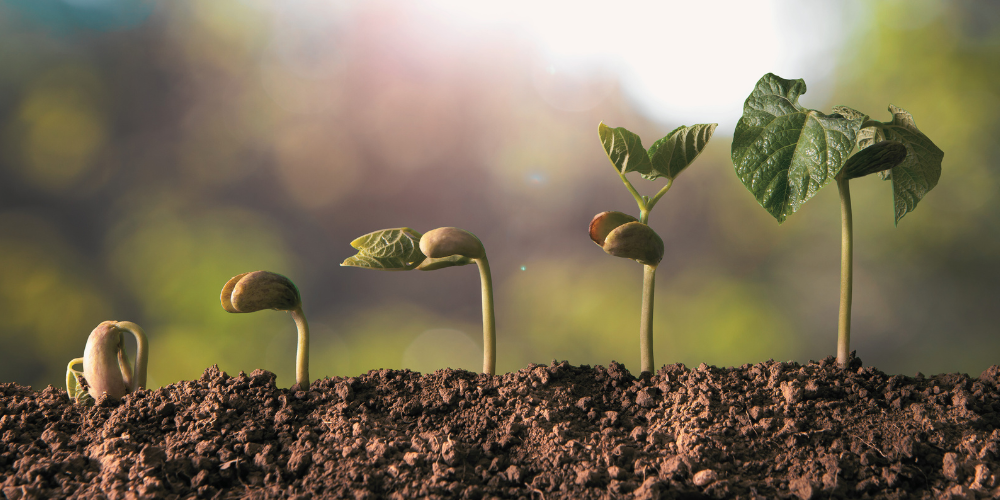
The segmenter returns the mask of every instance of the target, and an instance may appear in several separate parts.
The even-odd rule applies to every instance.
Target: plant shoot
[[[704,149],[718,124],[702,124],[679,127],[654,143],[647,152],[638,136],[622,127],[612,128],[600,123],[599,135],[607,155],[623,183],[638,204],[639,218],[620,212],[602,212],[592,219],[589,230],[591,239],[610,255],[632,259],[644,266],[643,294],[640,327],[640,371],[652,373],[655,369],[653,358],[653,303],[655,286],[655,271],[664,254],[664,242],[648,225],[649,212],[670,188],[677,175],[692,163]],[[630,172],[638,172],[643,178],[651,181],[663,176],[668,182],[652,197],[640,195],[626,176]]]
[[[496,353],[495,316],[493,302],[492,281],[489,264],[484,247],[480,240],[470,232],[452,227],[437,228],[422,234],[409,228],[404,227],[376,231],[362,236],[351,242],[351,246],[357,250],[357,254],[346,259],[341,265],[379,270],[397,271],[414,269],[425,271],[476,263],[480,271],[483,318],[483,340],[484,344],[483,373],[495,375]]]
[[[296,324],[298,336],[296,363],[296,384],[299,390],[308,390],[310,385],[308,352],[309,348],[309,327],[302,310],[302,304],[299,291],[292,281],[283,275],[266,271],[255,271],[234,276],[224,286],[220,295],[222,306],[229,313],[248,313],[268,309],[288,311]]]
[[[83,358],[77,358],[71,361],[67,367],[67,391],[71,399],[81,402],[89,398],[97,399],[104,394],[116,399],[120,399],[130,392],[145,388],[147,374],[148,352],[147,338],[141,327],[134,323],[126,321],[105,321],[98,325],[89,335]],[[137,341],[136,364],[133,370],[124,346],[124,332],[131,333]],[[82,391],[81,376],[89,386],[89,391]],[[83,371],[76,370],[72,367],[79,364],[83,365]]]
[[[743,114],[736,127],[732,147],[732,158],[736,172],[742,183],[780,224],[825,185],[836,181],[840,193],[842,222],[841,284],[837,353],[838,364],[845,366],[849,357],[853,267],[853,227],[849,180],[875,173],[892,183],[895,224],[914,207],[938,183],[944,154],[917,128],[911,114],[890,104],[891,122],[871,121],[868,115],[844,106],[836,106],[830,115],[801,106],[797,99],[807,91],[803,79],[787,80],[769,73],[760,79],[745,103]],[[859,152],[850,156],[856,146]]]

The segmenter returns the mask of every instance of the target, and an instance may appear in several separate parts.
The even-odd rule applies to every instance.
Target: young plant
[[[117,399],[137,390],[145,387],[148,358],[148,345],[147,338],[141,327],[134,323],[126,321],[105,321],[98,325],[90,334],[85,349],[84,357],[72,360],[67,367],[67,391],[71,399],[82,402],[89,398],[98,399],[103,393]],[[137,341],[136,364],[133,370],[124,347],[124,332],[130,332]],[[89,386],[89,393],[82,390],[81,377],[86,380]],[[83,364],[83,371],[72,368],[78,364]]]
[[[427,271],[476,263],[480,271],[482,298],[484,355],[483,372],[492,376],[495,372],[495,355],[496,341],[491,272],[484,247],[480,240],[470,232],[452,227],[437,228],[422,234],[409,228],[404,227],[376,231],[362,236],[351,242],[351,246],[357,250],[357,254],[346,259],[341,265],[379,270],[399,271],[413,269]]]
[[[611,255],[635,260],[644,266],[643,294],[640,327],[640,371],[652,373],[655,369],[653,358],[653,308],[655,272],[664,252],[663,240],[647,225],[649,213],[662,196],[668,191],[677,175],[692,163],[703,150],[713,134],[717,124],[702,124],[678,127],[666,136],[654,142],[648,151],[643,147],[638,136],[622,127],[611,128],[601,123],[599,127],[599,135],[607,155],[623,183],[637,203],[640,215],[638,219],[622,212],[602,212],[592,219],[589,230],[591,239]],[[630,172],[637,172],[644,178],[651,181],[663,176],[668,182],[652,197],[640,195],[625,175]]]
[[[853,234],[849,180],[878,172],[882,180],[891,180],[896,224],[938,183],[944,153],[917,129],[911,114],[890,104],[891,122],[870,121],[868,115],[844,106],[834,107],[831,115],[800,106],[798,98],[807,91],[804,80],[786,80],[769,73],[760,79],[745,103],[743,114],[736,127],[732,148],[732,159],[739,179],[759,202],[780,224],[825,185],[836,180],[840,192],[842,223],[841,286],[837,354],[839,365],[846,365],[849,355],[852,288]],[[856,145],[859,151],[850,157]]]
[[[222,308],[231,313],[248,313],[268,309],[290,312],[297,328],[298,337],[296,363],[296,384],[298,390],[308,390],[310,385],[308,352],[309,348],[309,327],[302,310],[301,297],[299,291],[292,281],[283,275],[266,271],[255,271],[234,276],[224,286],[221,293]]]

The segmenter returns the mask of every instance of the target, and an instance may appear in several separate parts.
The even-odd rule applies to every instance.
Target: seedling
[[[484,353],[483,372],[491,375],[495,373],[495,351],[496,341],[491,272],[484,247],[480,240],[470,232],[452,227],[437,228],[422,234],[409,228],[404,227],[377,231],[361,236],[350,243],[359,252],[347,259],[340,265],[380,270],[398,271],[412,269],[427,271],[476,263],[480,271],[482,296]]]
[[[917,129],[911,114],[890,104],[891,122],[870,121],[868,115],[844,106],[834,107],[831,115],[802,107],[797,101],[807,90],[803,79],[786,80],[769,73],[760,79],[745,103],[743,115],[736,127],[732,148],[732,158],[736,172],[742,182],[758,201],[780,224],[825,185],[836,180],[840,194],[842,222],[841,286],[837,352],[838,363],[845,367],[849,353],[852,292],[853,231],[849,180],[878,172],[882,180],[891,180],[896,224],[938,183],[944,153]],[[859,151],[849,158],[856,145]]]
[[[90,334],[85,349],[84,357],[73,359],[67,367],[67,391],[70,398],[82,403],[99,397],[104,394],[117,399],[137,390],[145,388],[148,357],[148,343],[144,331],[137,324],[126,321],[105,321],[98,325]],[[124,332],[132,333],[137,342],[136,365],[133,371],[124,347]],[[85,379],[89,386],[89,392],[83,391],[80,377]],[[82,371],[72,368],[79,364],[83,365]]]
[[[310,383],[308,371],[309,363],[308,355],[309,347],[309,326],[303,313],[300,294],[293,282],[283,275],[266,271],[255,271],[234,276],[224,286],[221,293],[222,308],[231,313],[247,313],[270,309],[290,312],[297,328],[298,337],[296,363],[296,384],[299,390],[308,390]]]
[[[678,127],[662,138],[653,143],[648,152],[642,145],[639,136],[621,127],[611,128],[601,123],[599,127],[599,135],[607,155],[623,183],[636,201],[640,212],[639,218],[620,212],[602,212],[594,217],[589,228],[591,239],[611,255],[635,260],[644,266],[643,294],[640,327],[640,364],[642,372],[654,372],[653,349],[653,307],[655,272],[664,252],[663,240],[648,226],[649,213],[662,196],[668,191],[677,175],[692,163],[703,150],[713,134],[717,124],[702,124]],[[644,178],[651,181],[663,176],[668,182],[652,197],[640,195],[625,175],[630,172],[637,172]]]

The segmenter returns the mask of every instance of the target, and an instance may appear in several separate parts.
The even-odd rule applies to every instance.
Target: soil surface
[[[890,376],[855,359],[849,369],[841,369],[829,358],[803,365],[773,361],[733,368],[666,366],[650,377],[635,378],[622,366],[534,365],[499,377],[448,369],[425,375],[408,371],[378,370],[358,377],[317,380],[307,392],[278,389],[272,373],[260,370],[231,377],[212,366],[197,380],[136,392],[119,401],[102,398],[92,408],[71,403],[64,390],[51,386],[39,392],[12,383],[0,384],[0,496],[14,500],[52,498],[457,498],[461,499],[650,498],[1000,498],[1000,367],[993,366],[975,379],[963,374]]]

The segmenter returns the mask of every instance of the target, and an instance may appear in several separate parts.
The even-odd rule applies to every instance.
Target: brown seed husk
[[[231,297],[236,285],[240,279],[250,273],[242,273],[230,279],[223,287],[220,298],[221,300],[222,306],[227,312],[234,313],[240,312],[233,306]]]
[[[592,220],[589,227],[589,233],[592,240],[599,246],[603,246],[608,234],[616,228],[624,224],[637,221],[636,217],[617,211],[607,211],[597,214]]]
[[[286,277],[279,274],[266,271],[255,271],[245,275],[237,281],[231,295],[231,303],[236,312],[247,313],[266,309],[291,310],[300,306],[301,302],[299,293],[295,285]]]
[[[640,222],[629,222],[616,228],[608,234],[603,246],[605,252],[611,255],[635,260],[641,264],[655,266],[661,261],[664,251],[664,244],[661,238],[647,225]]]
[[[127,394],[129,390],[121,372],[118,359],[118,354],[122,339],[122,330],[116,326],[117,321],[104,321],[93,330],[88,338],[85,349],[83,367],[84,376],[89,386],[89,393],[94,399],[98,399],[104,394],[116,399],[123,397]]]
[[[427,232],[420,239],[420,250],[426,256],[433,259],[449,257],[455,255],[459,255],[473,259],[478,259],[485,256],[485,250],[480,240],[470,232],[454,227],[442,227]]]

